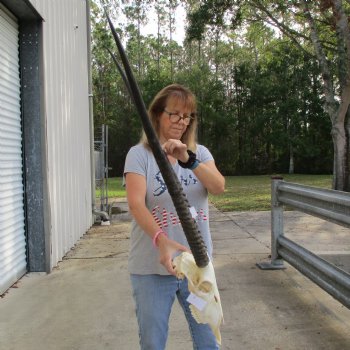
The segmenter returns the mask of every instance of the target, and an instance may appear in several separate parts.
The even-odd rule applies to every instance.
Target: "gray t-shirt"
[[[142,144],[138,144],[130,149],[127,155],[125,164],[124,173],[135,173],[146,177],[146,205],[149,210],[160,227],[167,233],[170,238],[185,246],[189,247],[174,206],[158,166],[152,152]],[[173,168],[182,186],[191,207],[194,216],[207,247],[209,256],[212,256],[212,242],[209,229],[208,195],[207,190],[196,177],[191,170],[183,168],[176,162]],[[159,262],[158,248],[153,247],[151,238],[142,230],[135,220],[133,220],[131,230],[131,243],[128,268],[130,273],[135,274],[154,274],[169,275],[167,271]],[[197,145],[196,155],[199,160],[204,163],[214,159],[207,148],[201,145]]]

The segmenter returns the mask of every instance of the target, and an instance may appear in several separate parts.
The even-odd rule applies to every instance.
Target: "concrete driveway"
[[[138,350],[138,334],[127,269],[130,217],[126,212],[113,216],[112,226],[93,226],[50,275],[33,273],[26,275],[0,299],[0,350]],[[321,350],[341,350],[350,349],[350,311],[288,264],[286,270],[272,271],[262,271],[256,267],[256,263],[267,260],[270,252],[270,212],[222,213],[211,207],[211,226],[214,243],[216,275],[222,300],[225,322],[221,329],[223,342],[222,349],[239,350]],[[285,212],[285,235],[328,259],[344,270],[350,271],[350,230],[298,212]],[[170,331],[167,350],[183,350],[192,349],[189,332],[180,308],[175,302],[170,324]],[[122,202],[117,205],[127,211],[127,204]]]

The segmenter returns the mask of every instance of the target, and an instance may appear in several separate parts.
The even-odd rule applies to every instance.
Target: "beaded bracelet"
[[[199,165],[200,161],[196,158],[196,154],[189,150],[187,150],[187,152],[189,156],[189,158],[186,163],[182,162],[183,161],[178,160],[178,164],[183,168],[187,168],[188,169],[193,170]]]
[[[167,233],[164,231],[160,229],[160,230],[156,232],[154,236],[153,235],[152,243],[155,248],[157,248],[157,246],[156,242],[159,236],[160,235],[162,234],[166,236],[167,237],[168,237]]]

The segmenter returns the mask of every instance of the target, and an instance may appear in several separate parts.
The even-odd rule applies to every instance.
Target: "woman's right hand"
[[[169,239],[168,237],[164,235],[160,235],[157,240],[159,252],[159,256],[160,262],[167,270],[172,275],[176,276],[176,273],[173,267],[173,265],[172,261],[175,254],[175,253],[179,251],[184,252],[190,252],[190,250],[186,247],[173,240]]]

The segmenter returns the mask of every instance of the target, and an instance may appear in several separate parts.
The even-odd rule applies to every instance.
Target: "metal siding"
[[[52,232],[52,254],[51,267],[55,266],[77,241],[92,226],[91,189],[89,112],[87,50],[86,5],[85,0],[30,0],[44,19],[43,26],[45,81],[45,94],[47,121],[49,192],[51,208]]]
[[[17,22],[11,18],[0,8],[0,121],[0,295],[26,272],[26,248],[24,222],[22,150],[22,140],[20,98],[18,27]]]

